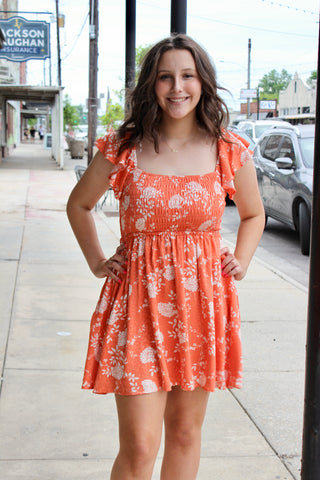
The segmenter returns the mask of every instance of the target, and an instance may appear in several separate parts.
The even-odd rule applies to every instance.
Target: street
[[[307,288],[309,280],[309,257],[301,254],[298,234],[285,225],[269,217],[267,225],[256,253],[256,257],[269,264],[272,268]],[[222,225],[222,238],[234,244],[236,239],[236,234],[239,221],[239,217],[235,205],[228,205],[225,210]]]

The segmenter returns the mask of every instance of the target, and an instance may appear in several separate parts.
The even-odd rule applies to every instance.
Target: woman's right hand
[[[114,255],[108,259],[104,259],[98,263],[96,267],[93,271],[94,275],[100,278],[108,277],[114,280],[119,283],[123,282],[120,277],[123,273],[127,273],[126,269],[127,263],[127,258],[124,254],[125,244],[120,244],[116,251]]]

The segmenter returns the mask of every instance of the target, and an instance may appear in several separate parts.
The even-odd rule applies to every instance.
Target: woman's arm
[[[223,274],[228,275],[232,275],[237,280],[241,280],[245,275],[250,262],[259,242],[263,232],[265,223],[265,214],[259,191],[254,163],[250,160],[241,168],[235,174],[234,181],[236,192],[233,199],[238,209],[240,217],[240,222],[234,254],[230,253],[228,248],[226,247],[221,250]]]
[[[93,274],[100,278],[102,278],[108,275],[115,280],[120,281],[115,273],[122,273],[125,260],[121,255],[122,248],[118,249],[116,254],[109,260],[106,259],[99,241],[93,217],[91,211],[99,200],[109,187],[109,182],[108,178],[113,167],[112,163],[105,159],[101,152],[97,152],[92,161],[83,175],[72,191],[67,204],[67,213],[69,221],[82,251]]]

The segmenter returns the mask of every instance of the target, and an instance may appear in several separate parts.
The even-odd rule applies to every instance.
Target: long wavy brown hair
[[[176,49],[186,49],[192,54],[202,86],[202,94],[196,109],[196,116],[199,126],[204,129],[213,141],[223,136],[222,130],[227,124],[229,120],[228,110],[226,104],[218,94],[218,90],[226,90],[217,84],[215,69],[208,55],[202,47],[189,37],[183,34],[177,34],[164,39],[153,46],[146,54],[142,64],[141,70],[137,84],[129,96],[129,109],[127,117],[118,130],[118,137],[122,143],[117,153],[121,154],[125,149],[135,147],[144,137],[153,140],[155,151],[159,152],[159,128],[161,120],[162,111],[157,102],[155,91],[155,85],[157,78],[159,61],[163,54],[169,50]]]

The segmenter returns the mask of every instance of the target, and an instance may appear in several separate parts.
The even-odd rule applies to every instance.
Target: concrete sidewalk
[[[108,479],[118,444],[116,413],[113,395],[99,396],[80,389],[88,337],[90,319],[103,282],[92,276],[69,227],[65,213],[66,200],[75,182],[73,167],[80,160],[71,160],[66,153],[65,170],[61,171],[50,159],[49,154],[39,145],[25,146],[16,148],[15,155],[0,163],[0,360],[3,376],[0,400],[0,480],[97,480]],[[283,277],[255,259],[245,280],[238,284],[242,314],[242,332],[244,355],[244,386],[242,390],[211,393],[203,434],[202,460],[198,476],[199,480],[286,480],[299,478],[302,425],[307,297],[305,288]],[[107,215],[100,211],[94,213],[100,238],[107,257],[113,253],[119,238],[118,217],[107,201]],[[153,478],[159,480],[161,451]],[[29,159],[37,157],[36,170]]]

